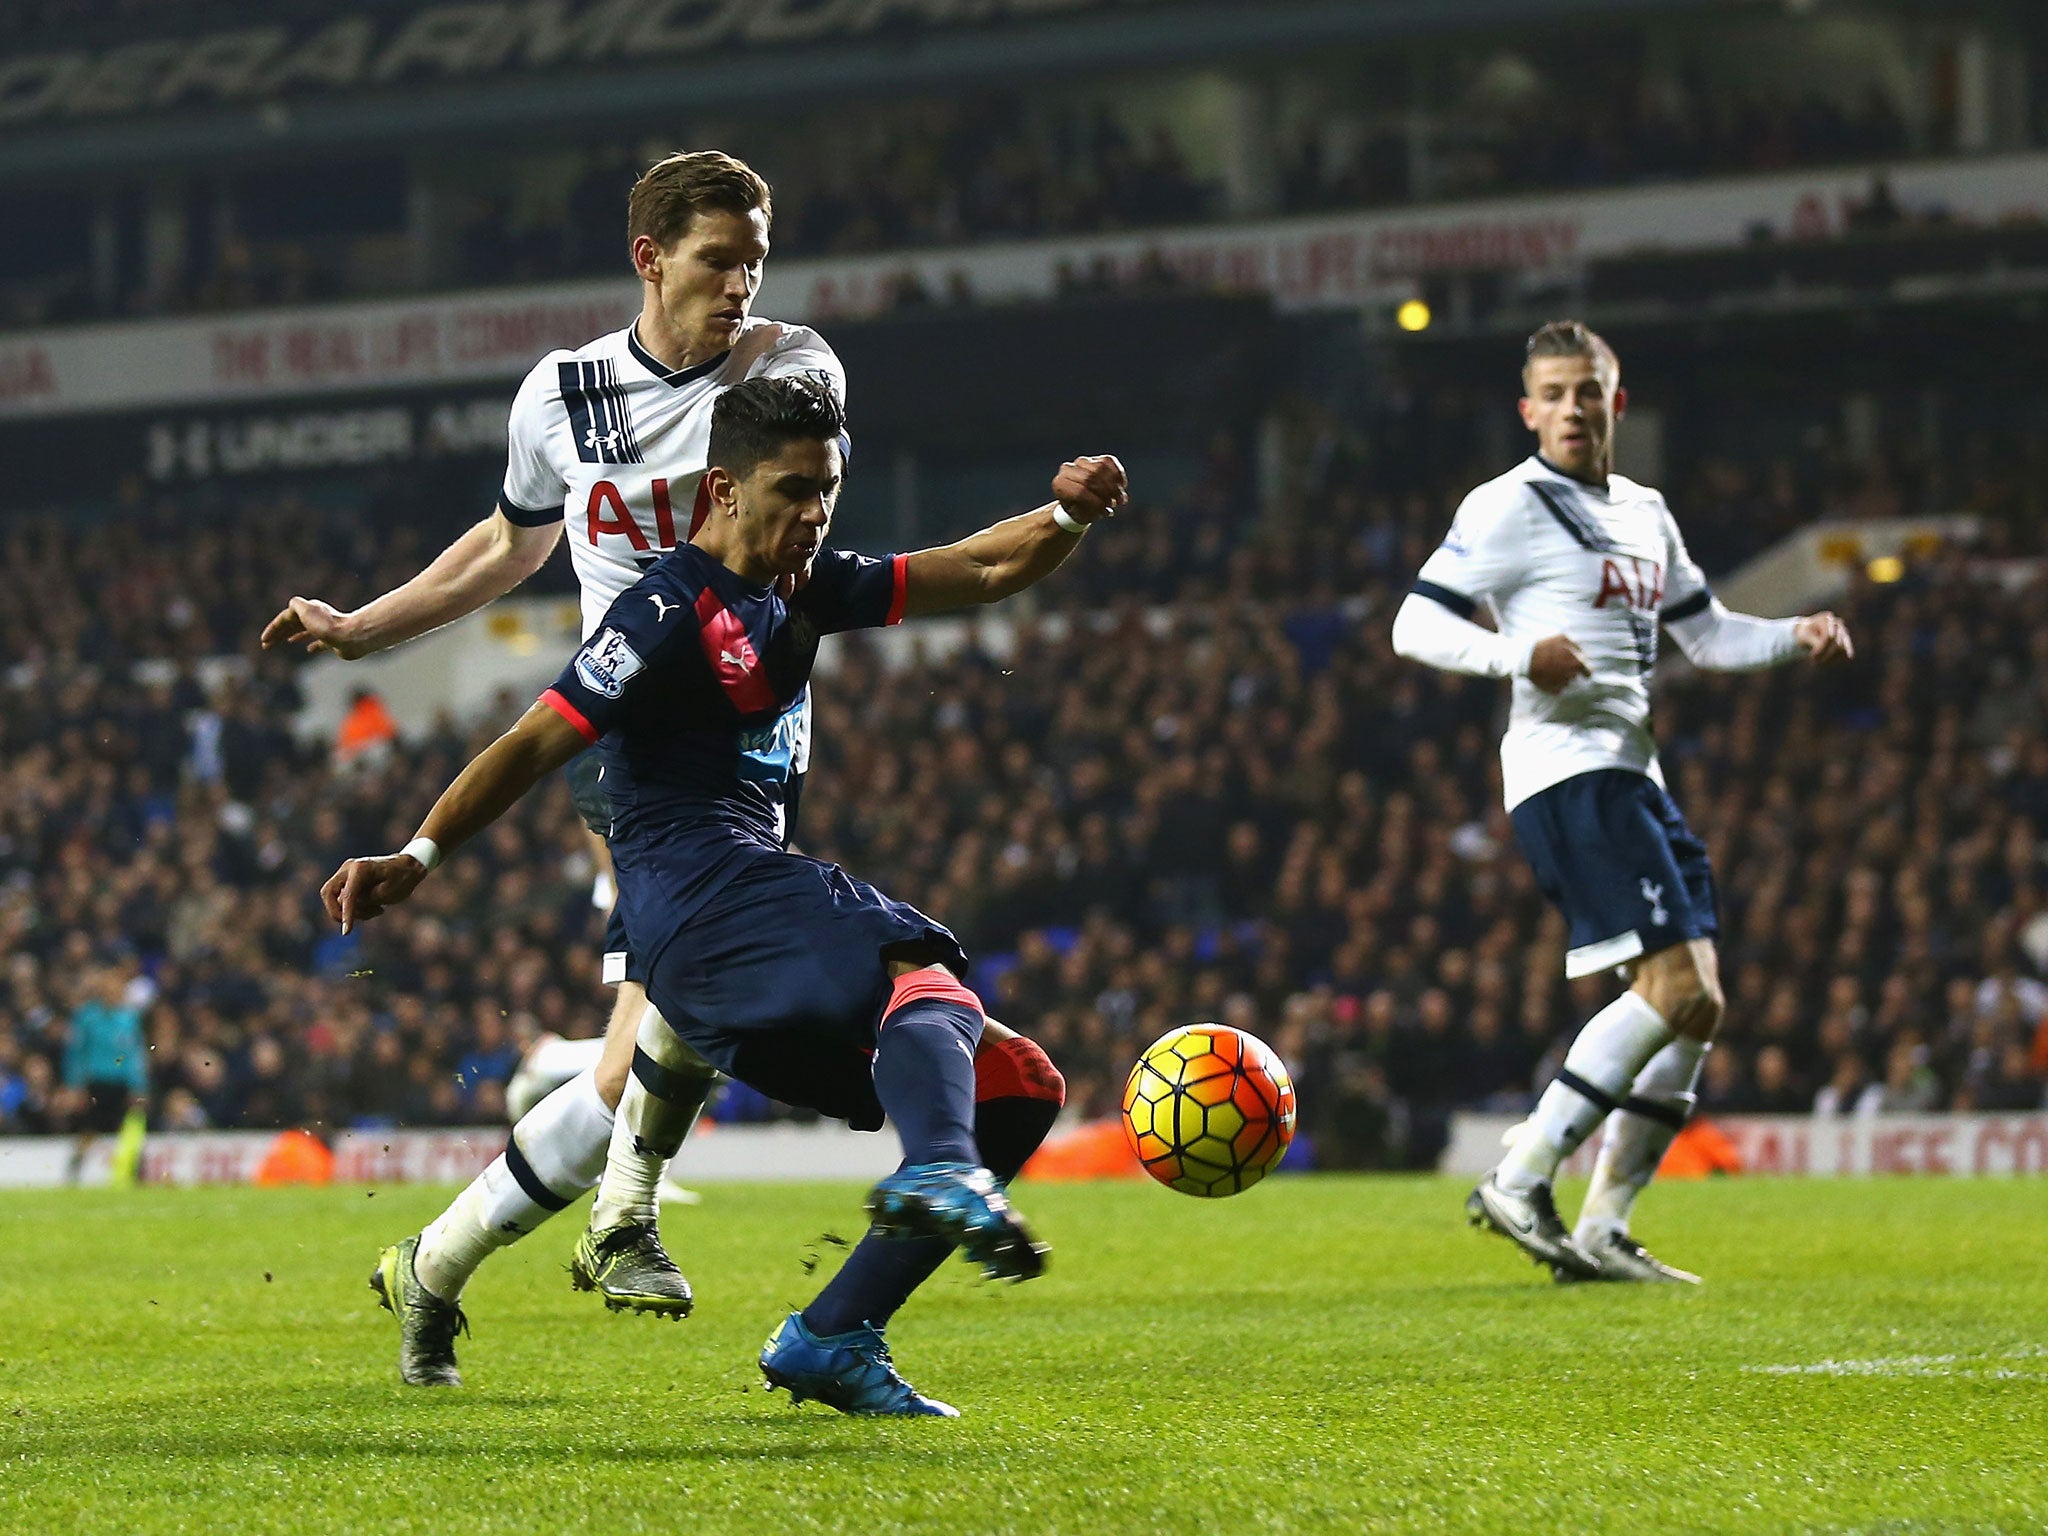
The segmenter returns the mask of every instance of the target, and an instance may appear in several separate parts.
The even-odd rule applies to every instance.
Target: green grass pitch
[[[2048,1529],[2048,1193],[2040,1182],[1718,1182],[1660,1187],[1645,1200],[1644,1239],[1710,1279],[1702,1290],[1550,1286],[1505,1244],[1462,1228],[1462,1185],[1428,1178],[1278,1179],[1237,1199],[1206,1204],[1147,1185],[1021,1187],[1018,1200],[1056,1250],[1043,1281],[996,1290],[954,1264],[899,1317],[892,1339],[906,1375],[964,1410],[959,1422],[874,1423],[765,1395],[752,1362],[763,1337],[816,1283],[802,1265],[822,1233],[855,1230],[858,1191],[850,1187],[718,1187],[664,1225],[699,1294],[698,1314],[680,1325],[611,1315],[568,1288],[562,1268],[581,1208],[490,1264],[471,1288],[462,1391],[406,1390],[394,1372],[395,1328],[364,1286],[378,1245],[420,1225],[446,1197],[437,1189],[0,1193],[0,1530],[8,1533],[1007,1532],[2026,1532]]]

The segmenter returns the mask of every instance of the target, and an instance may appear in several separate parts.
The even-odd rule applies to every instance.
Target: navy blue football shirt
[[[809,763],[810,736],[809,680],[822,634],[897,624],[905,606],[907,556],[874,559],[830,548],[817,554],[808,584],[789,601],[747,581],[692,544],[668,554],[613,601],[595,631],[541,699],[601,749],[604,788],[614,808],[611,842],[624,897],[629,883],[648,938],[659,928],[670,933],[723,884],[743,852],[784,845],[797,786]]]

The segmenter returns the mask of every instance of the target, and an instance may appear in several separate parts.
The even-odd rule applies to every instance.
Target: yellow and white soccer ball
[[[1176,1028],[1148,1047],[1132,1070],[1123,1097],[1124,1130],[1135,1155],[1153,1178],[1183,1193],[1212,1198],[1237,1194],[1260,1181],[1279,1161],[1293,1137],[1296,1114],[1295,1091],[1285,1067],[1271,1048],[1250,1034],[1222,1024],[1204,1023]]]

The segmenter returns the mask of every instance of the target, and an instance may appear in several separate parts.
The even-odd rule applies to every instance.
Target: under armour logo
[[[658,594],[648,593],[649,600],[657,607],[658,621],[665,620],[668,612],[679,606],[679,604],[667,601]]]
[[[585,445],[594,451],[601,450],[615,454],[618,448],[620,435],[617,429],[601,432],[596,426],[592,426],[585,435]]]
[[[750,670],[750,663],[746,656],[726,649],[721,649],[719,654],[721,661],[743,673]]]
[[[1659,884],[1655,884],[1646,876],[1639,881],[1639,888],[1643,897],[1650,907],[1650,920],[1653,926],[1663,926],[1669,921],[1669,913],[1661,902],[1663,887]]]

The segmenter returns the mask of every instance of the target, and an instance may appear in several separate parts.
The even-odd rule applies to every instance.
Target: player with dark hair
[[[1393,622],[1398,653],[1450,671],[1513,679],[1512,711],[1502,745],[1503,786],[1513,828],[1542,888],[1569,921],[1568,978],[1631,967],[1631,987],[1587,1022],[1504,1158],[1469,1197],[1470,1220],[1506,1236],[1565,1280],[1696,1282],[1698,1277],[1659,1262],[1629,1235],[1630,1210],[1692,1109],[1702,1063],[1721,1020],[1715,890],[1706,850],[1666,791],[1649,724],[1649,682],[1664,630],[1700,669],[1753,670],[1804,658],[1830,663],[1854,653],[1846,627],[1831,612],[1772,621],[1729,612],[1712,594],[1660,493],[1614,472],[1614,433],[1628,403],[1614,349],[1579,321],[1544,325],[1527,342],[1520,417],[1537,439],[1536,455],[1468,495]],[[1606,1119],[1608,1131],[1575,1233],[1564,1229],[1551,1192],[1556,1168]],[[1472,622],[1484,604],[1497,628]]]
[[[348,861],[322,888],[327,910],[346,930],[409,896],[436,863],[587,745],[599,742],[615,816],[611,837],[629,946],[646,961],[649,998],[586,1241],[598,1247],[651,1223],[658,1175],[695,1113],[687,1085],[716,1068],[771,1096],[872,1130],[892,1119],[903,1141],[904,1165],[868,1196],[873,1228],[817,1300],[785,1320],[760,1357],[769,1382],[853,1413],[951,1415],[896,1374],[881,1331],[900,1304],[956,1245],[993,1277],[1030,1278],[1043,1255],[1001,1193],[1048,1127],[1064,1091],[1044,1052],[990,1020],[962,981],[968,962],[955,937],[934,919],[784,845],[787,799],[808,718],[802,707],[820,636],[1004,599],[1052,573],[1091,524],[1124,503],[1125,476],[1114,458],[1081,459],[1061,467],[1051,503],[943,547],[877,561],[823,547],[843,477],[843,415],[832,391],[807,379],[759,379],[733,387],[714,406],[706,482],[709,512],[697,534],[611,602],[592,637],[523,719],[463,771],[400,854]],[[977,1101],[1032,1101],[1036,1110],[1002,1120],[977,1114]]]
[[[411,580],[351,613],[297,596],[265,627],[263,645],[296,643],[351,659],[386,649],[468,614],[514,588],[543,565],[565,531],[582,594],[583,635],[588,638],[610,601],[695,529],[709,505],[704,473],[713,405],[723,391],[748,378],[802,376],[817,380],[843,402],[846,385],[839,360],[816,332],[751,314],[768,250],[773,198],[768,184],[745,163],[715,150],[672,154],[646,169],[629,194],[626,234],[643,301],[635,323],[575,350],[551,352],[530,371],[515,396],[508,426],[508,465],[498,507]],[[464,1287],[491,1253],[528,1235],[594,1185],[602,1169],[646,999],[640,967],[615,912],[605,940],[602,981],[618,990],[603,1043],[550,1041],[517,1075],[518,1119],[504,1150],[428,1227],[383,1251],[371,1284],[401,1322],[400,1376],[414,1385],[459,1385],[454,1350]],[[571,1270],[579,1287],[598,1290],[609,1305],[680,1317],[693,1305],[690,1287],[649,1226],[640,1241],[598,1254],[579,1247]],[[569,763],[570,790],[600,852],[613,817],[596,752]],[[797,780],[808,765],[808,695],[804,696],[800,754],[791,771]],[[687,1085],[700,1106],[716,1077],[700,1072]]]

